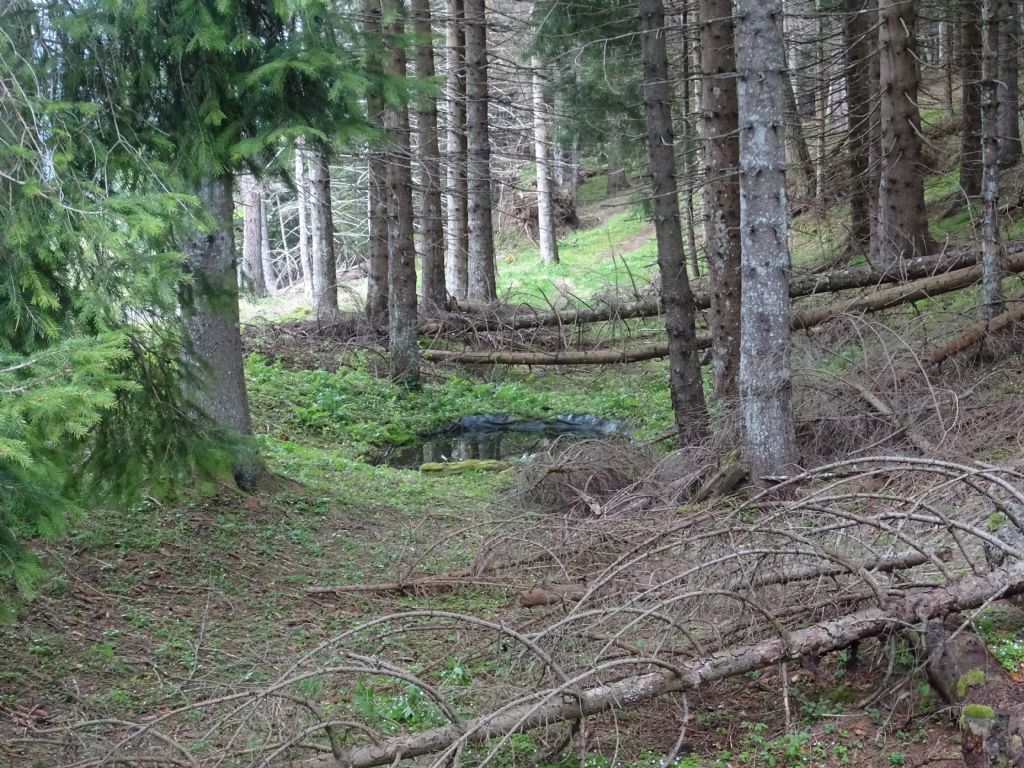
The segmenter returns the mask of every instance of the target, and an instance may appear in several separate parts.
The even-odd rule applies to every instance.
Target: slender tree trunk
[[[312,266],[315,316],[319,319],[331,320],[338,314],[336,259],[334,245],[334,231],[330,184],[330,170],[325,149],[317,147],[309,152],[309,181],[311,210],[312,250]]]
[[[981,129],[982,38],[981,33],[981,0],[962,0],[960,6],[962,37],[961,69],[962,73],[962,112],[960,178],[961,193],[969,197],[977,196],[981,190],[982,162]]]
[[[441,190],[442,186],[438,128],[437,101],[431,96],[420,96],[417,123],[418,147],[422,193],[422,206],[420,217],[422,279],[421,287],[424,306],[444,307],[447,302],[445,278],[445,245],[442,219]],[[428,82],[435,76],[433,36],[429,0],[411,0],[416,38],[415,63],[417,80]]]
[[[736,39],[740,125],[740,185],[742,220],[743,281],[740,386],[744,456],[755,484],[774,472],[787,471],[798,461],[793,418],[790,360],[788,213],[787,209],[785,136],[785,50],[780,23],[781,3],[777,0],[736,0]]]
[[[883,150],[879,200],[879,244],[883,258],[892,261],[931,253],[935,244],[929,235],[924,198],[924,178],[926,171],[923,160],[918,93],[919,74],[914,49],[914,35],[916,16],[914,0],[883,0],[879,16],[880,83],[881,105],[880,112]]]
[[[193,280],[182,289],[182,321],[191,356],[200,368],[201,386],[192,393],[196,405],[215,422],[229,431],[244,435],[251,434],[251,422],[244,374],[238,303],[238,285],[235,257],[233,220],[232,177],[225,174],[205,181],[198,188],[198,197],[214,223],[212,232],[195,232],[184,245],[187,268]]]
[[[685,231],[692,278],[696,279],[700,277],[700,271],[696,241],[695,226],[694,195],[697,170],[697,144],[693,122],[691,93],[692,47],[689,26],[689,5],[684,3],[681,13],[681,25],[683,29],[681,59],[682,57],[683,155],[684,159],[683,186],[685,220]]]
[[[607,162],[607,179],[606,194],[610,196],[620,194],[629,188],[629,180],[625,164],[624,152],[622,144],[623,127],[621,118],[615,117],[610,120],[610,138],[606,146],[605,151]]]
[[[998,121],[999,163],[1001,167],[1007,168],[1016,164],[1021,156],[1021,146],[1019,96],[1019,80],[1018,9],[1016,0],[999,0],[995,11],[998,25]]]
[[[388,182],[387,178],[388,168],[384,153],[376,142],[371,142],[368,153],[367,172],[368,255],[367,259],[368,273],[366,311],[367,320],[372,328],[381,328],[386,324],[388,316]],[[381,51],[374,47],[383,36],[380,0],[363,0],[363,30],[369,48],[366,54],[366,67],[371,79],[380,79],[384,73],[384,65]],[[383,97],[378,85],[371,82],[366,95],[367,118],[371,126],[384,130],[384,108]]]
[[[419,383],[417,292],[410,135],[408,109],[403,103],[388,103],[385,108],[385,124],[389,140],[388,173],[388,256],[389,359],[391,379],[411,386]],[[404,0],[384,0],[382,7],[385,17],[391,20],[386,38],[393,76],[406,77],[406,50],[401,39],[404,33]]]
[[[844,46],[846,53],[846,76],[847,100],[849,107],[847,122],[848,159],[850,182],[850,234],[848,250],[855,253],[870,250],[872,235],[872,218],[874,211],[870,169],[871,120],[874,102],[871,97],[870,64],[873,50],[874,24],[864,0],[843,0]]]
[[[274,269],[273,256],[270,243],[269,228],[267,220],[268,212],[266,203],[263,199],[263,189],[261,184],[259,188],[260,193],[262,213],[260,222],[261,236],[261,253],[262,271],[268,294],[273,295],[277,289],[277,280]]]
[[[707,420],[699,358],[695,340],[695,312],[686,270],[675,167],[670,86],[664,28],[664,0],[639,0],[644,100],[652,183],[653,203],[662,299],[664,305],[669,348],[670,379],[669,385],[680,443],[684,445],[692,442],[707,432]]]
[[[245,174],[240,180],[243,210],[243,231],[242,264],[243,290],[253,296],[259,298],[265,297],[268,293],[263,271],[263,210],[261,189],[255,178],[250,174]]]
[[[1001,21],[997,16],[996,0],[982,0],[983,28],[983,76],[981,98],[983,167],[982,182],[982,246],[984,317],[988,322],[1004,311],[1005,305],[1002,288],[1002,280],[1004,276],[1003,257],[998,225],[999,174],[1000,149],[998,96],[1000,88],[996,78],[1000,73],[1000,63],[997,58],[997,49],[1002,37]]]
[[[803,125],[803,117],[798,103],[793,79],[787,70],[784,76],[784,81],[786,105],[786,120],[787,142],[794,157],[794,169],[799,175],[799,188],[800,194],[808,196],[812,195],[814,191],[815,167],[808,147]]]
[[[448,243],[446,265],[446,280],[448,292],[458,300],[466,300],[468,293],[468,254],[467,161],[465,51],[464,6],[463,0],[447,0],[446,42],[447,60],[447,199]]]
[[[497,296],[494,252],[488,110],[488,59],[485,5],[484,0],[464,0],[465,20],[465,36],[467,140],[468,163],[467,176],[468,198],[468,227],[469,299],[491,301]]]
[[[940,49],[940,58],[943,69],[943,82],[944,88],[943,109],[948,119],[953,117],[954,110],[954,98],[953,73],[955,58],[953,54],[954,49],[953,42],[953,24],[948,21],[941,21],[939,25]]]
[[[539,243],[541,262],[546,265],[558,263],[559,259],[552,195],[551,166],[548,143],[547,120],[547,111],[544,95],[544,81],[541,74],[541,60],[534,56],[530,64],[533,70],[532,79],[532,96],[536,174]]]
[[[708,321],[712,337],[714,394],[719,399],[736,396],[740,354],[740,315],[741,281],[740,256],[740,205],[738,175],[739,155],[735,50],[731,0],[701,0],[700,11],[701,110],[703,115],[704,161],[704,218],[705,240],[712,299]]]
[[[297,192],[297,198],[299,233],[299,248],[303,282],[307,296],[313,303],[314,297],[313,270],[311,260],[308,181],[306,166],[306,153],[302,146],[301,140],[297,140],[294,147],[295,157],[295,181]]]

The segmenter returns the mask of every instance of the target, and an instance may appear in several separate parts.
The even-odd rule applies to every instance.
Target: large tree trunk
[[[303,282],[307,297],[313,302],[314,298],[313,270],[311,260],[310,219],[308,180],[306,164],[306,153],[300,140],[296,140],[294,147],[295,159],[295,182],[296,186],[299,229],[299,248]]]
[[[654,221],[657,241],[658,261],[668,340],[670,374],[669,385],[679,440],[685,445],[701,437],[708,429],[699,358],[695,342],[695,312],[687,273],[681,226],[674,153],[670,86],[664,28],[664,0],[639,0],[644,100],[652,184]]]
[[[962,36],[961,57],[962,91],[961,153],[960,162],[960,191],[969,198],[978,195],[981,190],[982,162],[981,129],[982,38],[981,33],[981,0],[962,0],[960,7]]]
[[[387,179],[388,167],[384,153],[374,141],[369,148],[367,165],[368,269],[366,316],[372,328],[381,328],[386,324],[388,316],[388,208]],[[366,55],[366,67],[371,80],[383,78],[384,66],[382,57],[374,45],[383,36],[380,0],[363,0],[363,31],[370,47]],[[371,82],[366,95],[367,120],[371,125],[384,130],[384,105],[379,86]]]
[[[1019,88],[1018,3],[1014,0],[998,0],[996,11],[998,26],[998,74],[996,78],[999,86],[998,107],[999,162],[1001,167],[1006,168],[1015,165],[1021,157],[1021,138],[1019,124],[1020,117],[1019,100]]]
[[[388,256],[389,360],[391,379],[412,386],[419,382],[419,366],[416,264],[414,240],[410,131],[407,107],[400,102],[386,104],[385,123],[389,140],[388,173]],[[404,0],[383,0],[382,9],[390,22],[387,38],[393,76],[406,77],[406,54],[401,39],[404,33]]]
[[[251,434],[251,422],[243,366],[242,346],[239,323],[238,286],[234,246],[232,180],[230,175],[226,174],[203,181],[198,190],[198,197],[213,222],[213,231],[193,233],[184,245],[187,269],[192,279],[182,290],[181,310],[183,327],[189,344],[190,355],[200,367],[201,386],[191,393],[196,405],[215,422],[229,431],[244,435]]]
[[[539,245],[541,263],[548,265],[559,262],[556,230],[553,211],[551,168],[547,126],[547,109],[544,97],[544,80],[541,74],[541,60],[534,56],[530,64],[533,70],[532,79],[532,96],[536,174]]]
[[[780,24],[781,4],[778,0],[737,0],[736,5],[736,37],[740,139],[741,232],[743,260],[741,329],[740,396],[743,427],[744,458],[756,484],[769,474],[788,471],[797,460],[792,401],[788,276],[790,267],[784,133],[786,56]]]
[[[876,103],[874,97],[876,92],[871,81],[871,61],[874,55],[876,14],[872,13],[874,0],[843,0],[844,21],[843,26],[844,43],[846,54],[846,82],[849,110],[847,118],[847,133],[850,185],[850,233],[848,248],[849,252],[862,252],[871,250],[877,188],[873,188],[870,170],[872,114]]]
[[[330,185],[330,172],[326,151],[318,146],[309,153],[309,178],[311,210],[312,250],[311,256],[314,298],[313,306],[315,316],[319,319],[331,319],[338,313],[336,256],[334,246],[334,232]]]
[[[996,0],[983,0],[983,77],[981,98],[982,130],[982,249],[984,317],[990,321],[1004,311],[1004,300],[1002,288],[1003,261],[998,222],[1000,139],[999,134],[998,96],[999,86],[996,80],[1000,67],[996,55],[997,42],[1002,33],[996,14]]]
[[[914,48],[914,34],[916,18],[915,3],[911,0],[883,0],[879,15],[880,92],[881,104],[880,109],[883,153],[879,198],[879,246],[882,257],[889,261],[931,253],[934,244],[929,235],[924,198],[924,178],[926,171],[923,160],[920,115],[918,107],[919,74]]]
[[[708,321],[713,340],[713,377],[715,398],[727,398],[736,395],[740,353],[740,308],[741,286],[740,253],[740,210],[738,177],[739,149],[737,113],[736,66],[731,0],[702,0],[700,7],[701,110],[703,115],[704,163],[704,219],[705,241],[712,300]]]
[[[432,97],[420,95],[417,119],[418,152],[420,167],[422,206],[420,214],[421,252],[421,291],[425,306],[444,307],[447,301],[445,278],[445,246],[442,220],[441,189],[442,185],[438,131],[437,101]],[[417,79],[426,83],[434,78],[435,71],[433,38],[429,0],[411,0],[416,37],[415,64]]]
[[[465,50],[464,0],[447,0],[446,43],[448,73],[447,78],[447,236],[446,281],[448,293],[458,300],[466,300],[468,293],[468,254],[467,161]]]
[[[497,295],[494,251],[488,113],[488,58],[485,7],[485,0],[465,0],[465,37],[467,141],[468,163],[467,177],[468,197],[468,246],[469,280],[468,299],[487,301],[495,299]]]
[[[262,198],[262,191],[256,179],[250,174],[245,174],[240,181],[243,210],[243,231],[242,264],[243,290],[253,296],[259,298],[267,296],[268,292],[263,269],[263,230],[265,225]]]

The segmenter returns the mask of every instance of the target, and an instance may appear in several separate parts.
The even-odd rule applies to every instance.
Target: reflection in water
[[[379,463],[398,468],[418,468],[421,464],[431,462],[451,462],[467,460],[515,460],[558,447],[556,443],[565,442],[577,438],[594,437],[619,431],[620,423],[589,415],[570,414],[545,421],[535,420],[517,420],[502,414],[463,417],[450,428],[412,443],[388,449],[379,459]]]

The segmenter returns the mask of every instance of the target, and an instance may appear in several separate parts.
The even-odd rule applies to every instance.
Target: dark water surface
[[[623,425],[619,422],[588,414],[567,414],[544,420],[520,419],[503,414],[483,414],[463,417],[449,427],[406,444],[385,449],[374,463],[400,468],[418,468],[422,463],[460,461],[470,459],[515,460],[554,448],[575,439],[596,437],[620,432]]]

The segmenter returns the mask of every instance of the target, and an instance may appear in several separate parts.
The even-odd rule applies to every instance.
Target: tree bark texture
[[[916,13],[914,0],[882,0],[879,13],[880,107],[882,142],[882,162],[879,195],[879,247],[882,258],[891,261],[931,253],[934,245],[929,235],[924,198],[924,177],[927,171],[923,161],[920,116],[918,105],[919,73],[914,48]]]
[[[875,48],[875,25],[877,18],[869,7],[875,0],[843,0],[843,24],[848,112],[847,123],[848,163],[850,189],[850,234],[848,247],[851,252],[870,252],[874,228],[873,221],[877,208],[877,188],[873,188],[870,169],[871,147],[871,123],[876,104],[874,97],[876,93],[871,81],[871,62]]]
[[[982,218],[983,310],[985,319],[990,321],[1004,311],[1002,252],[998,222],[1000,139],[998,93],[1000,89],[996,79],[1000,69],[997,54],[998,43],[1002,33],[996,11],[996,0],[982,0],[983,16],[983,78],[981,92],[982,136]]]
[[[962,620],[951,617],[944,622],[936,619],[928,622],[924,638],[925,650],[928,654],[927,674],[943,699],[954,707],[953,712],[958,718],[962,734],[962,752],[966,768],[1019,768],[1024,765],[1024,703],[1017,683],[1010,679],[998,660],[988,650],[983,640],[973,633],[959,630]]]
[[[981,123],[982,40],[981,27],[981,0],[962,0],[960,5],[962,48],[961,52],[962,106],[960,175],[960,187],[963,194],[970,197],[980,194],[982,170]]]
[[[542,63],[538,57],[533,57],[531,64],[532,70],[532,96],[534,139],[534,153],[536,173],[536,193],[538,216],[539,249],[541,262],[547,266],[559,262],[556,226],[554,219],[552,196],[552,177],[547,125],[548,121],[547,108],[544,95],[544,79],[541,73]]]
[[[381,328],[387,323],[388,313],[388,167],[383,150],[377,142],[371,142],[368,153],[367,183],[368,247],[367,265],[368,273],[366,311],[367,320],[373,328]],[[362,28],[369,45],[366,55],[366,67],[371,80],[375,77],[379,79],[384,73],[383,53],[375,47],[383,35],[380,0],[363,0]],[[383,131],[384,127],[384,102],[379,87],[371,82],[366,95],[367,120],[371,125]]]
[[[259,298],[267,296],[268,292],[263,267],[263,232],[265,225],[262,192],[259,184],[251,174],[246,174],[240,180],[243,210],[243,231],[242,264],[243,290],[253,296]]]
[[[738,0],[736,7],[736,36],[740,141],[740,175],[742,259],[741,353],[739,377],[744,456],[755,484],[767,475],[788,472],[797,459],[793,414],[790,362],[788,213],[787,206],[785,139],[785,86],[786,58],[781,23],[781,3],[777,0]]]
[[[695,342],[695,311],[686,269],[677,186],[671,106],[671,87],[669,77],[663,0],[640,0],[639,6],[643,68],[643,90],[653,197],[653,210],[661,287],[669,349],[669,388],[680,442],[685,445],[702,436],[708,430],[699,357]]]
[[[419,380],[419,366],[416,261],[414,238],[410,131],[407,106],[398,102],[385,105],[385,125],[388,136],[388,257],[389,365],[392,380],[414,386]],[[407,65],[403,42],[405,9],[403,0],[384,0],[381,7],[385,17],[391,20],[386,36],[392,74],[401,77],[405,77]]]
[[[464,0],[447,0],[446,42],[447,62],[447,132],[446,136],[447,158],[447,228],[446,281],[448,293],[458,300],[466,300],[468,293],[468,256],[467,161],[465,53]]]
[[[488,59],[485,5],[484,0],[464,0],[465,22],[466,106],[467,131],[468,245],[469,278],[468,295],[469,299],[489,301],[497,298],[492,213],[492,204],[488,113],[489,96],[488,87]]]
[[[713,339],[713,377],[715,398],[727,398],[736,395],[740,353],[740,308],[741,286],[740,253],[740,206],[738,172],[739,152],[735,49],[731,0],[702,0],[699,8],[700,38],[701,100],[704,147],[704,226],[711,299],[711,306],[708,321]]]
[[[310,207],[308,183],[308,174],[306,164],[306,153],[301,140],[296,140],[294,147],[295,159],[295,180],[297,195],[299,234],[299,248],[303,282],[306,295],[312,303],[315,299],[313,280],[313,270],[311,260],[311,246]]]
[[[447,302],[445,274],[445,247],[441,198],[442,178],[438,133],[438,116],[437,103],[432,95],[420,95],[418,104],[417,125],[417,143],[422,201],[420,216],[421,252],[421,290],[424,306],[444,307]],[[429,0],[411,0],[416,39],[415,56],[416,78],[427,83],[435,77],[433,34]]]
[[[210,231],[193,233],[184,245],[187,269],[193,281],[182,289],[182,321],[189,348],[189,354],[199,366],[201,385],[192,394],[197,406],[216,423],[230,431],[245,435],[252,431],[243,366],[242,346],[239,322],[238,291],[233,222],[232,176],[226,174],[204,180],[196,193],[213,223]]]
[[[998,119],[999,163],[1002,168],[1007,168],[1016,164],[1021,158],[1021,137],[1019,125],[1020,118],[1019,99],[1019,50],[1018,29],[1019,21],[1018,2],[1014,0],[996,0],[996,19],[998,26],[998,74],[995,78],[998,82]]]
[[[334,243],[334,231],[330,184],[330,171],[326,151],[319,146],[309,151],[309,184],[311,211],[310,215],[312,242],[311,256],[314,300],[312,305],[317,320],[333,318],[338,311],[337,270]]]

